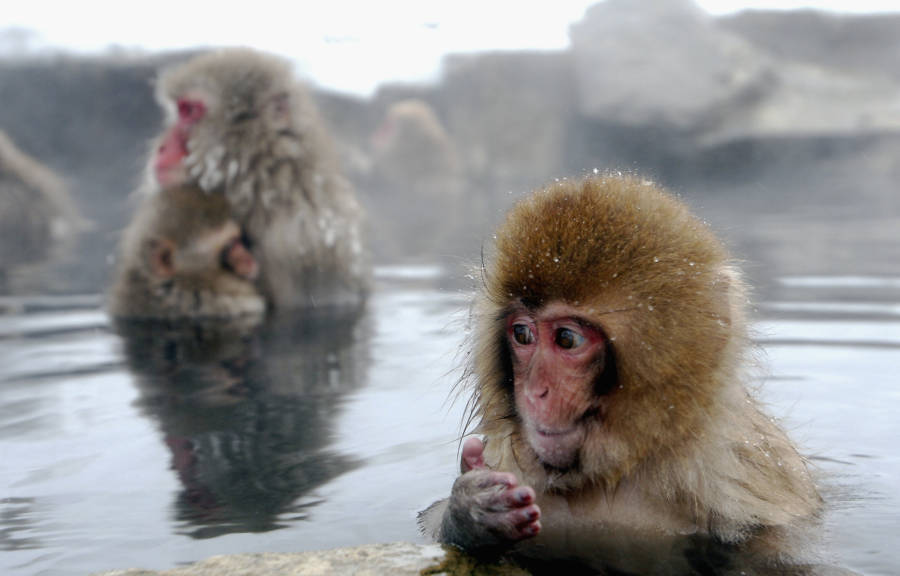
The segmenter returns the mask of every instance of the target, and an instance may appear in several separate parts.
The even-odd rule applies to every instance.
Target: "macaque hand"
[[[462,475],[455,481],[442,527],[442,540],[458,545],[470,552],[501,549],[521,540],[536,536],[541,528],[539,507],[535,503],[536,493],[530,486],[520,486],[515,475],[511,473],[493,471],[486,467],[483,457],[484,447],[480,439],[471,438],[464,444],[461,460]]]

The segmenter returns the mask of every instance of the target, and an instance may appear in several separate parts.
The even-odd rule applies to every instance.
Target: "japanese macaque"
[[[453,246],[459,246],[461,220],[460,215],[463,204],[463,188],[461,167],[453,145],[434,110],[424,101],[416,99],[399,101],[391,106],[372,138],[373,155],[372,188],[373,201],[369,210],[374,226],[378,226],[377,247],[387,258],[432,258],[454,252]]]
[[[359,237],[362,214],[351,188],[337,172],[329,141],[307,90],[293,80],[288,62],[246,49],[231,49],[204,54],[160,74],[156,95],[167,116],[166,128],[157,141],[149,169],[150,188],[162,189],[187,184],[227,199],[234,217],[245,232],[260,267],[259,287],[271,307],[284,308],[361,303],[368,286],[370,268]]]
[[[474,344],[467,378],[473,383],[473,420],[484,439],[470,438],[462,445],[462,470],[449,497],[420,514],[424,531],[475,554],[510,552],[521,557],[582,559],[602,571],[653,574],[712,573],[698,568],[706,551],[716,558],[715,573],[731,573],[722,551],[759,549],[766,573],[781,560],[788,534],[798,534],[816,518],[821,502],[804,460],[774,420],[764,414],[746,388],[748,339],[744,309],[746,297],[738,274],[721,242],[680,202],[644,179],[607,175],[554,184],[518,203],[498,230],[494,255],[483,270],[484,285],[473,310]]]
[[[76,233],[87,227],[87,223],[79,215],[63,183],[52,171],[18,149],[5,133],[0,130],[0,291],[16,291],[29,285],[41,266],[49,260],[61,255],[67,241],[72,239]]]
[[[114,316],[122,318],[151,319],[224,319],[261,316],[265,309],[265,304],[254,283],[258,270],[257,262],[247,247],[240,228],[232,217],[228,203],[222,195],[207,194],[195,188],[179,186],[167,188],[154,195],[145,198],[123,240],[115,280],[110,297],[109,311]]]

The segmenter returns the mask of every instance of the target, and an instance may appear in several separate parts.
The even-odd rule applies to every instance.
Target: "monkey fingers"
[[[221,257],[225,266],[239,276],[249,280],[253,280],[258,276],[259,268],[256,260],[239,236],[229,242],[223,251]]]
[[[486,467],[483,455],[484,449],[484,445],[481,439],[476,437],[470,437],[465,442],[463,446],[461,458],[461,471],[463,474],[472,470]]]
[[[492,472],[485,470],[477,470],[461,476],[457,483],[457,503],[467,510],[480,529],[486,530],[495,537],[505,541],[516,541],[536,535],[540,530],[540,510],[534,502],[536,497],[534,490],[528,486],[519,486],[516,477],[511,473]]]
[[[478,516],[478,520],[482,527],[501,539],[511,542],[517,541],[537,535],[541,528],[540,518],[541,514],[539,507],[532,503],[520,508],[514,507],[502,507],[498,505],[492,510]],[[520,496],[510,496],[509,499],[521,500]]]
[[[465,474],[457,481],[465,492],[474,495],[475,492],[481,492],[487,494],[499,493],[514,488],[518,486],[518,480],[514,474],[506,472],[495,472],[483,467]]]

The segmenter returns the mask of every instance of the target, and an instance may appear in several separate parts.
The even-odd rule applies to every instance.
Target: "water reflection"
[[[35,515],[35,500],[31,498],[2,498],[0,502],[0,551],[35,549],[42,547],[42,543],[40,539],[34,536],[35,527],[29,519]]]
[[[180,531],[196,538],[210,538],[233,532],[264,532],[284,526],[284,522],[306,518],[305,508],[316,503],[303,501],[301,496],[359,465],[359,461],[328,449],[334,431],[332,424],[343,395],[365,383],[366,324],[358,311],[292,315],[284,314],[259,326],[221,323],[201,324],[117,323],[116,330],[123,337],[125,355],[140,393],[135,405],[155,422],[171,455],[171,464],[182,487],[174,503]]]

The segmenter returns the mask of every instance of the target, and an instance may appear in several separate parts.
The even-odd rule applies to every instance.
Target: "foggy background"
[[[571,2],[533,38],[547,49],[474,51],[493,28],[500,47],[523,41],[502,31],[539,26],[526,10],[486,10],[487,20],[468,21],[431,8],[380,14],[346,12],[336,29],[284,39],[285,23],[273,13],[270,45],[298,63],[298,75],[311,83],[344,166],[369,213],[369,235],[377,263],[439,261],[457,275],[474,262],[508,205],[525,192],[564,177],[575,178],[595,169],[632,171],[657,181],[681,195],[725,237],[761,291],[770,288],[768,280],[779,275],[844,273],[885,275],[897,273],[899,211],[896,190],[900,158],[900,14],[853,14],[808,10],[711,13],[690,0],[609,0],[599,3]],[[162,124],[151,86],[159,68],[195,54],[196,49],[164,51],[111,42],[98,51],[104,37],[61,38],[69,48],[52,45],[60,18],[41,32],[13,25],[0,31],[0,125],[21,149],[53,169],[64,180],[82,214],[93,223],[64,264],[55,263],[36,291],[95,293],[103,289],[110,272],[115,243],[133,208],[129,196],[140,176],[149,141]],[[161,17],[173,17],[172,29],[157,30],[158,45],[183,43],[182,19],[162,5]],[[198,45],[228,43],[228,28],[196,24]],[[395,45],[384,53],[383,68],[373,68],[371,57],[354,68],[352,50],[384,50],[393,33]],[[251,38],[261,18],[252,18],[233,44]],[[478,14],[464,2],[460,14]],[[387,75],[383,84],[372,80],[378,72]],[[428,20],[434,14],[447,16],[446,22]],[[441,53],[458,44],[460,53]]]
[[[21,201],[0,187],[0,457],[0,573],[65,576],[130,565],[165,568],[214,554],[309,549],[418,538],[414,513],[446,494],[458,470],[457,437],[464,404],[450,399],[463,339],[471,270],[508,207],[534,187],[607,169],[641,174],[676,192],[726,240],[753,285],[754,339],[763,357],[762,396],[824,477],[826,550],[840,563],[866,574],[897,574],[900,506],[896,375],[900,342],[900,9],[895,2],[671,0],[562,0],[530,6],[510,1],[425,2],[336,0],[292,5],[266,0],[226,7],[208,2],[68,3],[35,0],[4,6],[0,18],[0,128],[21,150],[54,171],[88,226],[53,250],[19,230]],[[378,282],[363,319],[324,318],[321,326],[296,325],[282,313],[254,334],[116,334],[102,308],[120,233],[130,219],[150,140],[162,127],[152,88],[159,69],[220,45],[246,45],[287,57],[313,93],[346,173],[366,208]],[[214,454],[217,440],[246,448]]]

